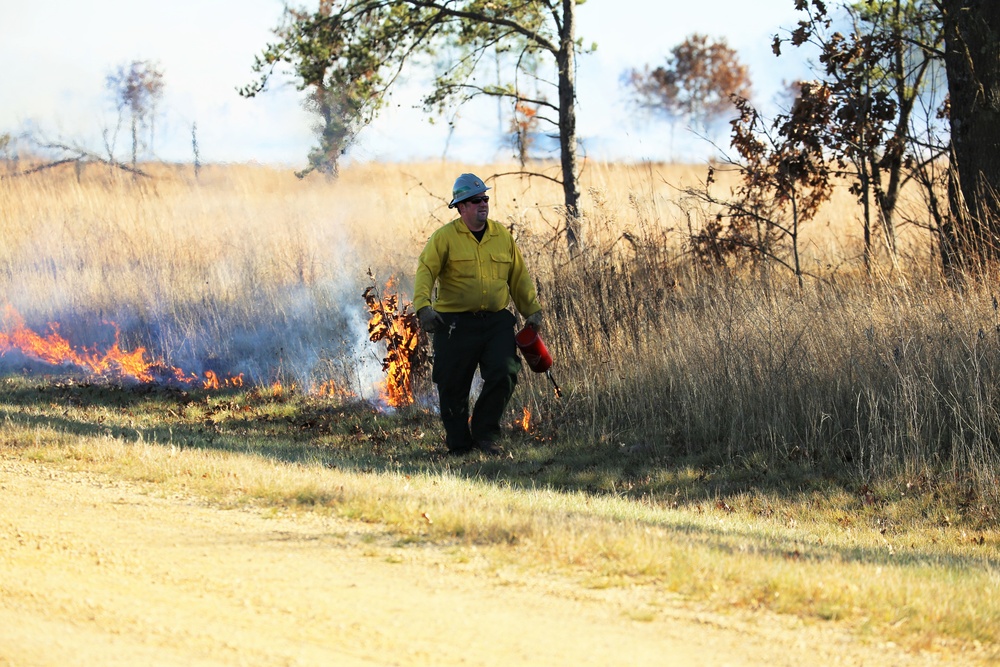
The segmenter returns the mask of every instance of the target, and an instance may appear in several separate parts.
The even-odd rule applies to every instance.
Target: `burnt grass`
[[[156,445],[253,454],[280,462],[320,466],[361,472],[442,473],[496,481],[515,488],[539,488],[598,495],[614,495],[667,507],[701,507],[766,514],[785,502],[832,503],[824,510],[881,514],[904,497],[919,521],[938,522],[940,515],[976,531],[997,526],[999,512],[962,480],[924,473],[916,477],[864,484],[849,473],[805,459],[774,460],[762,458],[729,460],[710,451],[695,456],[668,442],[645,448],[626,448],[615,442],[591,442],[575,436],[554,411],[535,416],[528,432],[515,423],[514,407],[500,457],[474,453],[458,457],[447,455],[439,419],[431,409],[415,407],[387,410],[363,401],[346,401],[257,387],[214,391],[154,385],[106,383],[63,377],[0,377],[0,417],[5,425],[30,430],[43,427],[67,436],[101,436]],[[3,447],[28,447],[30,443],[5,436]],[[913,505],[914,496],[924,499]]]

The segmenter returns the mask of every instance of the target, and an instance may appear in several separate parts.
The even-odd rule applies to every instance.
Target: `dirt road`
[[[601,665],[769,665],[952,665],[937,654],[911,655],[891,645],[863,645],[829,624],[805,625],[797,620],[760,614],[736,616],[701,613],[686,604],[645,589],[588,590],[555,577],[499,569],[474,552],[430,546],[397,545],[377,527],[317,516],[270,516],[258,510],[223,510],[187,497],[160,498],[141,486],[20,461],[0,460],[0,665],[335,665],[339,666],[426,665]]]

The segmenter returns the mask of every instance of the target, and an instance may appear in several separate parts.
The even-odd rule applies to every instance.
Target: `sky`
[[[157,113],[152,153],[159,159],[188,163],[193,159],[192,127],[195,123],[201,162],[249,162],[302,167],[313,140],[311,116],[301,108],[301,95],[288,80],[277,76],[267,93],[245,100],[235,90],[253,81],[252,60],[272,38],[285,4],[280,0],[64,0],[4,0],[0,5],[0,59],[6,64],[0,73],[0,133],[25,133],[102,152],[106,136],[113,140],[118,157],[127,155],[130,141],[124,128],[116,135],[117,115],[105,83],[108,74],[134,60],[153,61],[163,73],[164,94]],[[776,59],[770,51],[771,38],[799,20],[792,0],[589,0],[577,8],[578,36],[598,49],[578,58],[578,132],[588,159],[638,161],[699,160],[712,154],[711,144],[689,128],[635,112],[619,79],[627,69],[661,65],[672,47],[694,32],[725,39],[750,69],[757,103],[766,110],[786,82],[805,75],[805,64],[793,53]],[[363,131],[347,156],[348,161],[404,161],[441,159],[483,164],[511,155],[501,144],[502,121],[495,101],[460,108],[452,135],[443,121],[419,109],[418,100],[430,81],[428,71],[411,68],[377,120]]]

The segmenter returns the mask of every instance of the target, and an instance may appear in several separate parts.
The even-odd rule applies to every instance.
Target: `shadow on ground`
[[[626,452],[614,443],[584,446],[564,439],[542,425],[530,433],[512,425],[501,457],[490,457],[477,453],[454,458],[446,453],[438,420],[430,411],[412,408],[386,412],[363,402],[339,403],[335,400],[256,389],[209,391],[143,385],[121,386],[66,380],[11,378],[0,379],[0,419],[6,447],[31,447],[33,437],[20,442],[10,434],[52,429],[63,436],[102,437],[187,448],[255,454],[284,462],[320,465],[364,472],[441,473],[497,482],[516,488],[545,488],[557,491],[631,498],[667,508],[680,505],[730,510],[727,497],[753,488],[763,494],[795,501],[839,482],[795,472],[797,489],[788,484],[788,477],[762,467],[725,470],[713,464],[701,469],[689,462],[671,458],[669,451]],[[751,530],[718,529],[649,519],[650,524],[734,553],[752,542],[757,553],[818,560],[921,566],[940,560],[941,556],[916,549],[893,554],[884,549],[822,547],[803,555],[796,543],[770,534],[766,537]],[[958,567],[1000,567],[1000,560],[950,555],[947,560]],[[663,472],[683,467],[694,473],[671,477]]]

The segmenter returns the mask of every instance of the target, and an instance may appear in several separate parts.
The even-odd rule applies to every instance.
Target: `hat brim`
[[[448,204],[448,209],[454,208],[460,203],[467,200],[482,194],[487,191],[493,189],[489,186],[484,185],[483,189],[479,190],[479,189],[471,193],[464,196],[460,199],[453,198],[452,202]]]

